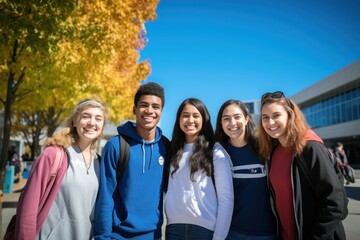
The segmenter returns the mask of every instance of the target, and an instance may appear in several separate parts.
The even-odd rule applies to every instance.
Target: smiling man
[[[140,86],[135,95],[134,102],[133,112],[136,117],[136,123],[128,122],[123,125],[118,127],[118,132],[127,142],[130,145],[128,162],[121,178],[117,181],[117,166],[121,150],[119,144],[119,136],[112,137],[106,144],[103,151],[100,169],[101,174],[100,187],[96,205],[95,226],[94,233],[95,239],[144,239],[146,240],[161,239],[161,228],[163,220],[162,187],[162,180],[166,150],[162,139],[162,130],[156,125],[159,123],[164,104],[164,91],[162,87],[155,83],[151,82]]]

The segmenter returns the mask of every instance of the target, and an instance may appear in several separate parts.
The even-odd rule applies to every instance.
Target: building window
[[[356,120],[360,119],[360,86],[354,89],[335,96],[324,100],[308,107],[302,109],[302,111],[307,120],[309,125],[313,128],[318,128],[340,123]]]

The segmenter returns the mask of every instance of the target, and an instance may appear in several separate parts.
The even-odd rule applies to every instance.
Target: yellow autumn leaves
[[[139,51],[145,47],[145,23],[155,19],[158,0],[85,0],[43,1],[29,0],[9,1],[5,0],[0,2],[0,76],[2,80],[0,84],[0,94],[1,100],[5,101],[8,92],[7,81],[12,81],[12,85],[17,86],[16,97],[13,102],[12,113],[19,115],[23,111],[32,109],[32,112],[45,111],[50,108],[54,108],[58,112],[65,116],[78,100],[83,97],[98,96],[111,106],[111,119],[116,123],[125,118],[132,118],[132,105],[133,95],[142,80],[146,79],[150,72],[149,61],[139,62]],[[14,46],[17,41],[18,47]]]

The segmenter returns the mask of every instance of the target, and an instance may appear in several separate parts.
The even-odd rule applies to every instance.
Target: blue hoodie
[[[163,220],[162,188],[161,188],[164,165],[165,153],[165,147],[161,140],[162,133],[160,128],[156,127],[156,134],[154,142],[147,142],[136,133],[135,124],[131,122],[128,122],[117,129],[119,134],[127,137],[130,148],[129,160],[119,184],[117,184],[116,175],[116,170],[120,152],[119,140],[119,136],[112,137],[106,144],[103,150],[100,165],[100,185],[95,210],[95,216],[94,235],[95,239],[135,239],[139,240],[144,239],[160,239]]]

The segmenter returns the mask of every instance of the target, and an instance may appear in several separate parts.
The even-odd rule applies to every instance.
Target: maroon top
[[[297,240],[297,233],[295,221],[293,199],[293,191],[291,182],[291,165],[293,157],[293,153],[289,150],[286,149],[280,145],[279,143],[272,156],[271,163],[271,169],[269,173],[269,178],[275,192],[275,202],[278,213],[278,216],[281,224],[280,228],[281,234],[281,239],[292,240]]]

